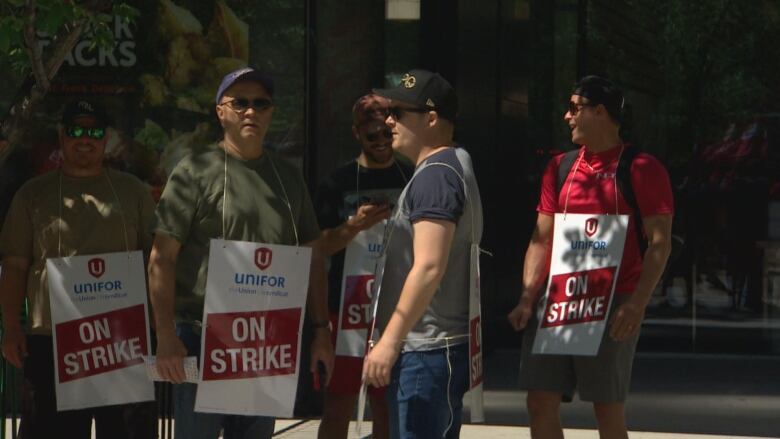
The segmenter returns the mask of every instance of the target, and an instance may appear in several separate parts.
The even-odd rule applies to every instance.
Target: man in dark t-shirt
[[[347,249],[361,232],[377,227],[381,230],[392,206],[414,170],[410,165],[395,160],[392,148],[392,133],[385,123],[388,100],[374,94],[368,94],[358,99],[353,107],[353,135],[362,147],[359,156],[337,169],[322,182],[315,198],[315,207],[322,232],[323,249],[330,258],[329,281],[329,306],[337,355],[333,375],[326,391],[325,409],[319,432],[320,438],[346,438],[350,419],[354,409],[360,387],[363,358],[361,354],[365,347],[365,336],[356,338],[347,331],[340,333],[339,317],[352,311],[353,323],[365,332],[369,322],[365,312],[357,314],[348,305],[342,283],[343,276],[356,275],[360,272],[349,265],[345,273],[345,257]],[[374,439],[388,437],[387,408],[384,399],[384,388],[370,388],[369,393],[372,414]],[[360,246],[353,246],[351,252],[356,253],[365,267],[372,265],[369,251],[360,252]]]

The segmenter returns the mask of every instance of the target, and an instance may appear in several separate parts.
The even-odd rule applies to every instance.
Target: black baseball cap
[[[216,104],[219,105],[221,99],[227,89],[237,82],[250,81],[259,83],[263,86],[270,97],[273,97],[274,91],[274,86],[272,78],[268,75],[251,67],[245,67],[229,73],[224,76],[216,94]]]
[[[110,120],[104,108],[95,102],[87,99],[78,99],[72,101],[65,105],[62,112],[62,121],[63,125],[74,125],[76,119],[82,117],[93,117],[99,125],[104,127],[110,125]]]
[[[457,114],[457,97],[454,89],[449,82],[437,73],[419,69],[413,69],[403,75],[398,86],[394,88],[382,89],[373,89],[374,93],[389,99],[406,103],[436,112],[440,116],[453,122]]]
[[[578,95],[588,99],[590,103],[596,105],[600,104],[604,106],[610,116],[620,124],[623,120],[625,102],[623,94],[620,88],[610,80],[604,77],[595,75],[590,75],[582,78],[573,86],[572,95]]]

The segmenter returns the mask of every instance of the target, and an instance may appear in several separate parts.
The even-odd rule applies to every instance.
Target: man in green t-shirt
[[[155,208],[149,189],[134,176],[105,168],[103,164],[106,142],[107,115],[96,103],[82,99],[66,104],[59,130],[59,138],[63,161],[61,168],[32,179],[23,185],[16,193],[6,216],[0,237],[0,252],[4,258],[0,281],[0,301],[3,317],[3,355],[9,363],[23,370],[21,438],[92,438],[92,421],[94,416],[97,438],[154,438],[157,430],[156,406],[153,402],[108,406],[58,412],[55,396],[55,379],[52,329],[46,259],[53,258],[137,250],[150,251],[152,238],[148,228]],[[22,328],[20,317],[26,297],[29,311],[26,328]]]
[[[216,238],[230,240],[290,245],[302,244],[314,247],[307,307],[315,329],[311,350],[311,371],[317,374],[317,363],[323,363],[329,378],[333,363],[333,348],[328,327],[327,283],[323,258],[315,243],[320,234],[310,197],[299,171],[264,149],[263,143],[273,112],[273,84],[271,79],[250,67],[225,75],[216,95],[216,112],[224,132],[223,139],[213,146],[185,158],[172,171],[156,210],[153,228],[155,236],[149,267],[150,294],[157,327],[157,368],[163,378],[174,382],[175,436],[191,439],[216,439],[223,428],[227,438],[264,438],[273,435],[274,419],[269,417],[231,416],[193,412],[197,385],[184,383],[183,356],[200,354],[200,340],[210,240]]]

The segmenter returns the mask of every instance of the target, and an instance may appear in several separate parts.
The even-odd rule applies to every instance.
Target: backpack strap
[[[574,149],[576,150],[569,151],[565,153],[560,162],[558,168],[556,193],[559,194],[575,162],[580,151],[579,149]]]
[[[624,199],[634,213],[635,229],[641,257],[643,257],[648,245],[644,232],[642,217],[636,196],[631,181],[631,167],[634,160],[639,154],[638,148],[629,146],[624,149],[616,170],[616,183]]]

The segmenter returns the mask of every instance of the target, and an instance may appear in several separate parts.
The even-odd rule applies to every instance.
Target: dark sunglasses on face
[[[219,105],[227,105],[234,111],[238,113],[242,113],[246,111],[251,107],[256,112],[260,112],[272,107],[273,105],[273,101],[269,99],[263,98],[250,99],[244,98],[236,98],[222,103]]]
[[[569,102],[568,113],[572,116],[576,116],[583,107],[593,107],[597,106],[597,104],[589,103],[577,103],[570,101]]]
[[[386,139],[392,139],[393,135],[391,130],[388,128],[386,128],[377,132],[371,132],[364,135],[365,139],[370,142],[376,142],[379,138],[380,134]]]
[[[105,127],[84,127],[76,125],[71,125],[66,127],[65,132],[68,137],[75,138],[80,138],[86,136],[90,138],[98,140],[103,138],[105,134]]]
[[[394,120],[397,121],[401,120],[402,114],[406,112],[421,113],[426,113],[430,110],[419,108],[401,107],[395,106],[388,109],[388,115],[393,117]]]

